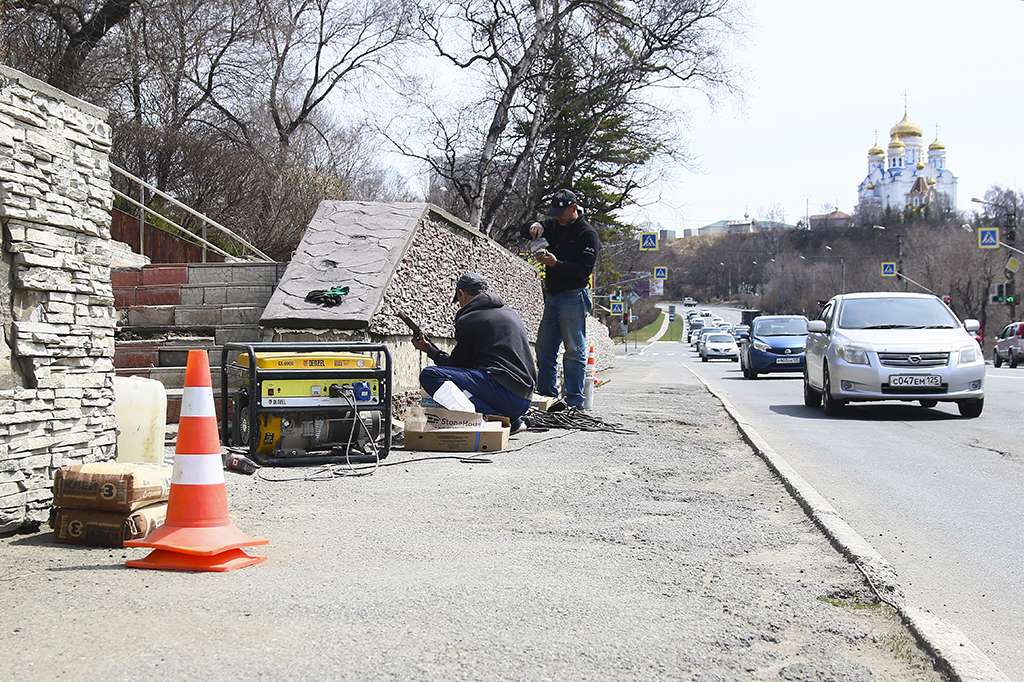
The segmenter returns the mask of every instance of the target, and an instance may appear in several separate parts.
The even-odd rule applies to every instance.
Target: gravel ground
[[[598,394],[600,415],[635,425],[640,435],[574,434],[494,456],[494,464],[462,464],[452,461],[414,463],[382,469],[370,478],[274,483],[228,474],[233,516],[243,530],[270,538],[267,563],[235,573],[193,575],[124,569],[123,561],[144,551],[78,549],[51,545],[49,533],[0,539],[0,679],[137,679],[157,675],[174,678],[520,679],[867,680],[942,679],[890,609],[875,602],[856,569],[836,553],[742,440],[718,403],[688,377],[619,370]],[[513,438],[515,448],[552,434],[526,434]],[[267,476],[285,476],[295,471],[267,470]],[[388,462],[411,456],[395,451]]]

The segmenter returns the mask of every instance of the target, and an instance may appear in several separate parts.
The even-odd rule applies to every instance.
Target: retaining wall
[[[0,533],[46,520],[51,500],[50,487],[54,470],[64,464],[112,459],[116,437],[113,409],[113,362],[115,317],[110,279],[110,211],[112,199],[108,163],[111,130],[105,122],[106,112],[12,69],[0,65],[0,223],[4,230],[0,273]]]

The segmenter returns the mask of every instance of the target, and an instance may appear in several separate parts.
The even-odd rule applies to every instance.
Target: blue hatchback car
[[[782,372],[803,372],[805,365],[805,349],[807,338],[807,317],[795,315],[777,315],[775,316],[759,316],[753,320],[750,332],[750,338],[744,341],[741,350],[741,365],[744,377],[748,379],[756,379],[759,374]]]

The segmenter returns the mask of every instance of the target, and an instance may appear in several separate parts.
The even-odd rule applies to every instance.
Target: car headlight
[[[755,340],[752,344],[754,349],[763,352],[768,352],[770,347],[769,345],[759,340]]]
[[[836,350],[837,356],[849,364],[858,365],[870,365],[868,355],[866,350],[853,346],[838,346]]]
[[[962,348],[959,352],[959,363],[960,365],[977,363],[979,356],[977,345]]]

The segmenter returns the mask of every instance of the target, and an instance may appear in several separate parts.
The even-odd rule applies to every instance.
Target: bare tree
[[[429,126],[434,138],[420,152],[407,143],[396,144],[401,151],[426,162],[431,170],[457,189],[471,223],[490,233],[510,196],[523,196],[532,211],[546,190],[536,181],[552,150],[544,142],[570,112],[588,111],[588,117],[576,120],[583,146],[597,134],[609,114],[624,108],[645,106],[640,93],[652,87],[689,86],[711,89],[729,85],[731,75],[722,58],[722,34],[730,32],[731,0],[632,0],[626,3],[609,0],[532,0],[528,3],[479,0],[446,0],[422,15],[421,30],[438,55],[485,85],[485,96],[467,109],[479,117],[475,124],[453,127],[437,116]],[[549,80],[556,64],[562,68],[558,79],[580,85],[573,93],[556,101],[546,95],[560,84]],[[560,170],[562,176],[572,177],[572,154],[580,152],[576,144]],[[570,53],[581,57],[570,65],[558,64],[559,57]],[[549,170],[547,181],[559,181]]]
[[[5,59],[20,54],[24,59],[22,64],[62,90],[74,93],[80,92],[81,71],[87,59],[100,42],[119,24],[127,19],[140,0],[104,0],[100,2],[64,2],[52,0],[10,0],[4,10],[5,38]],[[49,29],[33,30],[30,25],[41,20],[50,24]],[[31,35],[44,39],[28,42],[23,40]],[[18,50],[15,44],[19,42],[24,50]]]

